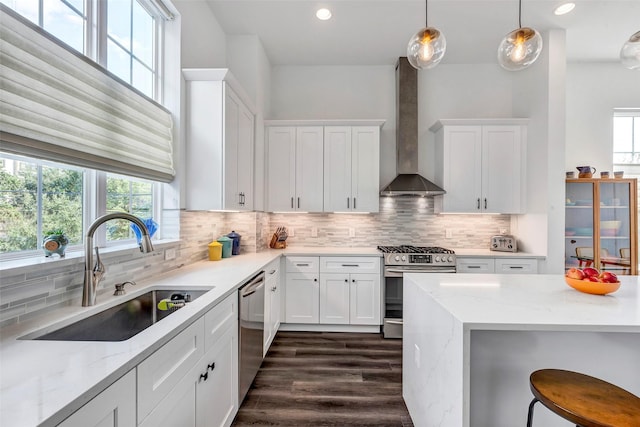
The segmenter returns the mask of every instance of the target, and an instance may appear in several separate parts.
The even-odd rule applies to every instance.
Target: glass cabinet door
[[[637,184],[635,179],[569,179],[566,184],[565,229],[565,270],[574,267],[583,268],[590,267],[613,272],[617,274],[637,274]]]

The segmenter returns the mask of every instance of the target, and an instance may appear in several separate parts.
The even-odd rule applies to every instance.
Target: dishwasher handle
[[[240,288],[241,292],[241,297],[245,298],[257,292],[260,288],[264,286],[265,282],[265,272],[261,271],[248,282]]]

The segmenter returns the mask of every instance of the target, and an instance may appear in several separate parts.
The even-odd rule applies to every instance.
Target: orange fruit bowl
[[[578,279],[573,279],[565,276],[565,281],[568,285],[577,290],[581,292],[598,295],[605,295],[614,292],[618,290],[620,286],[620,282],[609,283],[599,282],[594,282],[586,281]]]

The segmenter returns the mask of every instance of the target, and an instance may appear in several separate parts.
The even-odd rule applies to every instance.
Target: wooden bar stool
[[[553,369],[544,369],[533,372],[530,376],[530,387],[534,397],[529,406],[527,427],[532,427],[534,404],[539,401],[552,412],[580,427],[640,427],[640,397],[612,384],[590,376],[570,371]]]

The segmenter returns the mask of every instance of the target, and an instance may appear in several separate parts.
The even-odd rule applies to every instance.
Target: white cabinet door
[[[137,425],[136,420],[136,374],[134,369],[129,372],[90,401],[81,408],[59,424],[59,427],[133,427]]]
[[[295,175],[296,149],[296,131],[295,127],[269,127],[267,130],[267,210],[281,212],[291,211],[295,210],[294,206],[294,202],[296,187]]]
[[[196,420],[196,381],[192,378],[197,378],[201,369],[199,365],[194,365],[191,369],[171,391],[149,414],[138,427],[197,427]]]
[[[265,273],[266,277],[265,282],[264,334],[263,343],[263,355],[266,355],[271,344],[279,327],[280,321],[280,273],[279,275],[280,258],[267,265],[265,269]]]
[[[201,427],[226,427],[230,426],[238,409],[238,351],[237,328],[227,328],[225,333],[203,357],[196,383],[196,426]]]
[[[329,212],[343,211],[366,212],[379,212],[379,126],[326,126],[324,132],[324,211]]]
[[[450,126],[444,128],[444,162],[443,166],[444,177],[442,184],[447,193],[442,198],[443,212],[481,212],[482,143],[481,145],[482,131],[480,126]]]
[[[296,323],[315,324],[319,323],[319,290],[318,273],[287,273],[285,295],[285,319],[287,323]]]
[[[380,128],[377,126],[352,127],[352,144],[351,169],[352,181],[351,186],[352,202],[351,207],[353,211],[360,212],[379,212],[379,187],[380,161],[379,157],[380,147]]]
[[[348,274],[342,274],[330,273],[320,275],[320,299],[319,303],[320,317],[319,322],[323,324],[349,324],[350,316],[350,282]]]
[[[350,324],[365,325],[379,325],[381,318],[381,281],[380,274],[350,274]]]
[[[296,128],[296,196],[294,202],[295,210],[306,212],[323,212],[323,127],[319,126],[309,126]]]
[[[353,209],[352,190],[352,128],[348,126],[326,126],[324,132],[324,210],[328,212],[343,211],[349,211]]]
[[[486,213],[521,213],[520,199],[521,191],[521,126],[482,126],[482,210]]]
[[[237,93],[242,90],[236,85],[235,90],[231,88],[229,74],[211,68],[210,70],[184,70],[186,85],[186,118],[185,122],[186,136],[186,178],[188,191],[186,197],[186,208],[192,210],[251,210],[253,206],[253,175],[254,115]]]

